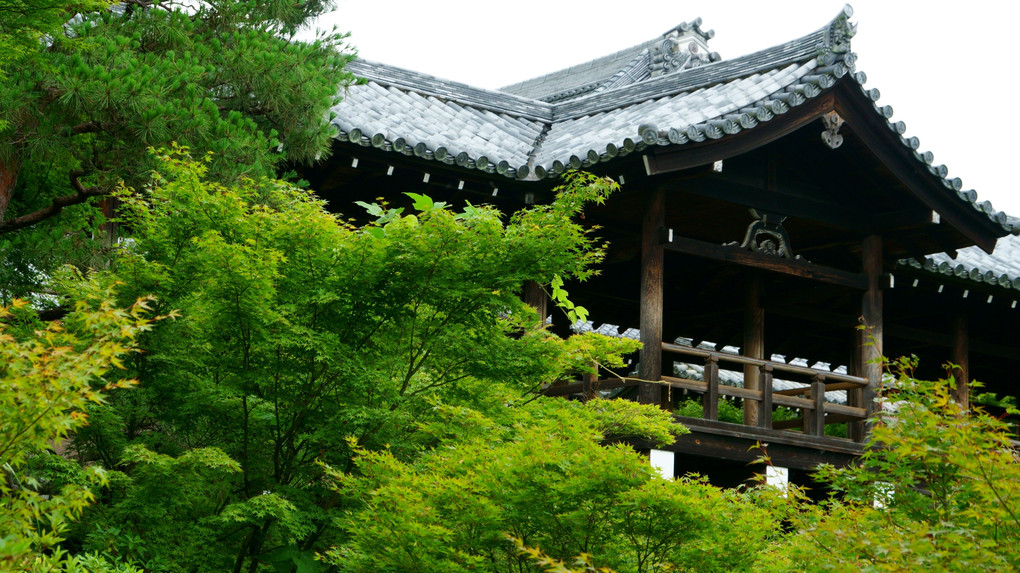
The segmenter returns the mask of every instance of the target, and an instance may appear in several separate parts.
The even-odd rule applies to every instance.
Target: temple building
[[[450,202],[490,203],[507,212],[547,200],[567,170],[583,170],[614,179],[622,188],[603,205],[586,210],[585,219],[611,245],[599,277],[567,287],[573,301],[589,309],[593,328],[614,335],[639,337],[643,344],[630,379],[588,379],[550,387],[546,393],[564,396],[619,395],[673,409],[692,432],[652,458],[669,472],[742,466],[759,454],[748,447],[766,441],[774,463],[800,473],[822,462],[846,463],[857,456],[883,375],[877,356],[917,355],[920,377],[944,376],[943,364],[953,362],[957,379],[983,381],[990,391],[1013,395],[1020,351],[1012,328],[1020,314],[1020,224],[961,186],[911,137],[854,64],[852,11],[847,6],[835,19],[808,35],[738,58],[723,60],[709,46],[714,33],[697,20],[686,22],[645,43],[569,68],[494,91],[359,59],[349,68],[367,82],[352,88],[335,111],[338,134],[331,159],[303,174],[335,210],[348,211],[353,200],[370,199],[384,188],[398,204],[403,191],[422,193]],[[739,419],[721,420],[720,405],[739,409]],[[542,308],[541,292],[529,292],[530,302]],[[966,385],[960,385],[957,399],[968,401]]]

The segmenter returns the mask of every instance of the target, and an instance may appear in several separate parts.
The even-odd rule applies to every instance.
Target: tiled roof
[[[672,39],[693,39],[703,47],[715,34],[713,30],[701,30],[702,19],[698,18],[690,22],[683,23],[666,32],[660,37],[600,58],[522,82],[501,88],[505,92],[550,102],[566,100],[594,91],[600,91],[640,81],[653,75],[653,69],[659,68],[664,58],[662,52],[664,45],[673,47]],[[699,50],[688,65],[692,67],[720,59],[717,54]],[[683,55],[690,55],[689,51],[682,50]]]
[[[855,71],[855,57],[848,42],[856,27],[847,22],[852,12],[847,5],[837,18],[821,29],[796,40],[732,60],[719,61],[652,77],[638,71],[654,49],[644,44],[589,63],[601,70],[587,77],[578,71],[571,85],[561,81],[556,87],[580,90],[551,103],[503,91],[481,89],[361,59],[350,64],[349,69],[368,83],[350,88],[343,102],[334,108],[339,140],[524,180],[536,180],[556,176],[570,168],[584,168],[654,146],[673,146],[721,138],[749,129],[818,96],[847,75],[873,103],[880,97],[877,89],[864,89],[865,75]],[[1005,214],[995,212],[987,202],[976,203],[976,192],[964,191],[959,178],[948,179],[946,166],[933,166],[931,152],[918,152],[919,139],[904,136],[905,124],[891,121],[892,107],[873,104],[875,112],[915,157],[945,188],[1010,231]],[[527,94],[528,81],[510,88]],[[566,76],[569,69],[534,81]]]

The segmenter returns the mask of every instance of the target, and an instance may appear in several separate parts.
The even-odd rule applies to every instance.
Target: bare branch
[[[76,170],[69,173],[70,183],[77,192],[73,195],[68,195],[54,198],[49,206],[16,218],[0,222],[0,235],[26,228],[60,213],[64,207],[83,203],[93,197],[105,195],[107,190],[99,186],[86,188],[79,179],[85,171]]]
[[[102,122],[89,121],[70,127],[71,135],[75,135],[87,133],[95,133],[105,131],[110,131],[116,124],[109,122]]]

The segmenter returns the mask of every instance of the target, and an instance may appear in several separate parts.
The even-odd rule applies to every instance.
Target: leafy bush
[[[1020,564],[1020,462],[1009,439],[1007,424],[978,407],[970,409],[953,402],[954,378],[927,382],[912,377],[913,362],[904,358],[896,363],[881,400],[888,406],[876,420],[861,464],[844,468],[822,467],[816,475],[837,493],[822,505],[803,503],[790,516],[797,532],[783,551],[796,569],[818,571],[1017,571]],[[1017,410],[1006,403],[1009,413]]]
[[[91,488],[106,481],[106,472],[95,466],[77,467],[47,452],[56,444],[62,444],[69,434],[87,423],[86,405],[102,404],[108,391],[131,386],[135,382],[122,378],[117,371],[136,346],[136,336],[150,328],[150,321],[144,317],[151,301],[142,299],[123,309],[113,304],[114,293],[91,283],[79,283],[83,293],[73,312],[61,322],[41,323],[24,301],[17,300],[9,307],[0,307],[0,416],[0,552],[0,571],[22,571],[79,570],[87,560],[94,571],[107,571],[107,567],[100,558],[82,556],[82,561],[69,556],[58,546],[71,523],[95,499]]]

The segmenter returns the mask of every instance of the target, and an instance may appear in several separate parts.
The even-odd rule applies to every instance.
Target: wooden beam
[[[769,444],[769,454],[774,444],[782,444],[823,451],[848,453],[854,455],[860,455],[864,451],[862,445],[845,439],[819,436],[810,436],[795,432],[748,427],[743,425],[685,417],[675,416],[678,421],[690,429],[692,433],[679,438],[690,437],[704,439],[706,434],[731,437],[749,440],[751,446],[757,441]],[[750,451],[749,461],[761,456],[761,452]],[[676,451],[672,445],[660,448],[669,451]]]
[[[834,98],[830,92],[821,96],[811,99],[768,122],[759,125],[753,129],[716,140],[709,140],[699,143],[691,143],[681,146],[655,147],[645,153],[646,173],[651,176],[673,172],[709,164],[745,153],[763,146],[782,137],[819,118],[834,107]]]
[[[809,395],[811,391],[811,385],[807,386],[774,391],[777,394],[789,396]],[[837,383],[828,384],[824,387],[826,392],[839,390],[860,389],[859,385],[852,383],[845,383],[839,382]]]
[[[693,428],[691,433],[681,436],[671,445],[662,447],[649,443],[643,443],[637,447],[646,449],[654,447],[679,454],[704,457],[748,463],[756,461],[764,454],[761,450],[754,448],[757,442],[768,443],[767,452],[772,463],[778,466],[807,471],[815,470],[820,464],[828,464],[840,467],[855,463],[858,454],[839,451],[839,452],[808,446],[793,445],[773,440],[769,437],[733,436],[703,432],[701,428]],[[792,436],[798,436],[791,432],[783,432]]]
[[[663,284],[663,270],[664,254],[660,235],[665,223],[665,203],[664,190],[657,186],[646,195],[642,223],[640,302],[640,338],[641,342],[639,378],[645,381],[641,383],[639,390],[639,402],[649,404],[659,404],[661,400],[661,387],[653,382],[661,380],[662,370]]]
[[[674,234],[671,241],[664,245],[665,250],[717,260],[818,281],[861,290],[867,290],[867,279],[864,275],[811,263],[798,259],[789,259],[747,251],[735,246],[724,246],[685,237],[679,237]]]

